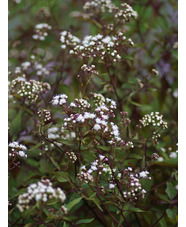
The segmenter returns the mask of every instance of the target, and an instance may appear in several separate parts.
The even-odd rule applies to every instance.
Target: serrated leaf
[[[59,182],[68,182],[69,178],[68,180],[68,174],[65,172],[56,172],[52,173],[54,174]]]
[[[177,195],[177,191],[175,187],[173,186],[171,182],[167,182],[167,185],[166,192],[168,195],[170,199],[172,199]]]
[[[172,209],[167,209],[166,211],[167,215],[170,219],[175,220],[176,219],[177,211],[177,207],[173,207]]]
[[[60,170],[60,167],[58,163],[51,157],[50,158],[50,159],[54,166],[59,170]]]
[[[133,207],[129,209],[129,211],[138,213],[147,212],[140,209],[135,207],[134,207]]]
[[[77,198],[65,205],[68,211],[69,211],[82,200],[82,197],[78,198]]]
[[[83,224],[90,223],[95,219],[93,218],[91,219],[83,219],[76,222],[76,224]]]
[[[168,195],[161,194],[157,194],[158,197],[164,201],[165,201],[169,203],[170,201],[167,196]]]

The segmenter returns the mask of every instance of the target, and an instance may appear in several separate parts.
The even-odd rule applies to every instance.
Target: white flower
[[[164,158],[163,157],[160,157],[156,160],[160,162],[164,161]]]
[[[35,197],[36,202],[37,201],[41,200],[42,196],[41,194],[36,194]]]
[[[111,184],[113,183],[109,184],[109,189],[111,189],[115,188],[115,184]]]
[[[97,167],[93,165],[91,167],[92,170],[96,171],[97,169]]]
[[[101,129],[101,126],[99,124],[95,124],[93,128],[93,129],[97,131]]]
[[[27,157],[27,156],[24,151],[19,151],[18,153],[20,157]]]
[[[171,152],[169,156],[171,158],[176,158],[177,157],[177,153],[175,152]]]
[[[104,155],[99,155],[100,160],[102,161],[105,157]]]
[[[84,118],[81,113],[76,119],[76,121],[80,122],[84,122]]]
[[[143,171],[139,173],[139,177],[143,178],[147,178],[147,175],[150,173],[147,171]]]

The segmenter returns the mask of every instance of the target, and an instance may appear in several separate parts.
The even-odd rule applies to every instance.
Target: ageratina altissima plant
[[[95,93],[91,93],[88,99],[76,99],[69,103],[67,94],[62,94],[54,96],[51,103],[58,108],[64,114],[63,121],[60,116],[60,124],[51,127],[46,131],[42,124],[40,124],[40,132],[48,146],[45,152],[52,152],[51,154],[55,153],[56,149],[61,152],[61,156],[60,160],[67,158],[68,161],[65,164],[67,169],[75,168],[75,172],[76,180],[71,179],[70,181],[73,186],[78,189],[81,196],[87,196],[85,188],[90,187],[93,192],[99,192],[98,196],[103,196],[112,201],[115,206],[122,212],[122,206],[126,203],[134,202],[141,198],[144,198],[146,191],[142,186],[140,181],[145,179],[150,181],[149,173],[146,169],[140,171],[137,167],[135,170],[131,167],[125,167],[124,160],[120,160],[121,155],[124,155],[125,151],[129,149],[136,149],[131,141],[127,140],[121,136],[121,128],[127,124],[126,115],[122,113],[121,118],[122,126],[120,124],[120,127],[113,122],[115,117],[114,111],[117,109],[117,105],[115,101],[100,94]],[[90,161],[86,160],[84,156],[86,150],[90,156]],[[71,167],[73,163],[75,167]],[[70,173],[68,178],[71,178]]]
[[[129,226],[138,224],[146,218],[135,213],[148,211],[149,205],[149,196],[156,186],[150,187],[157,181],[151,165],[176,159],[177,153],[169,149],[167,154],[157,147],[161,131],[166,131],[168,125],[159,112],[153,112],[141,118],[141,106],[130,98],[137,95],[141,101],[140,95],[142,90],[150,87],[150,79],[129,70],[133,63],[128,64],[136,50],[133,40],[128,36],[126,23],[137,18],[137,13],[127,3],[115,4],[110,0],[86,0],[83,6],[83,13],[74,12],[73,16],[79,17],[95,26],[94,33],[90,34],[91,29],[83,31],[81,36],[75,27],[65,28],[58,27],[58,22],[55,17],[48,17],[47,24],[38,19],[30,40],[35,44],[31,52],[21,58],[18,66],[13,71],[10,86],[10,98],[19,100],[21,110],[16,120],[20,123],[16,132],[13,121],[11,129],[10,141],[27,141],[26,145],[30,148],[27,158],[27,147],[17,142],[9,142],[9,154],[10,170],[15,169],[17,190],[13,187],[13,196],[10,200],[10,206],[17,203],[16,210],[16,221],[11,222],[11,226],[16,225],[68,226],[85,225],[93,221],[100,226]],[[82,89],[78,94],[73,88],[68,91],[68,85],[77,78],[77,87]],[[16,167],[20,168],[20,176],[26,176],[23,182],[19,183],[21,177],[17,176]],[[148,71],[158,78],[159,72],[154,68]],[[32,119],[30,125],[25,124],[28,114]],[[157,172],[160,185],[166,184],[161,177]],[[54,56],[51,51],[57,41],[58,54],[54,47]],[[72,59],[82,63],[75,65],[71,65]],[[21,125],[20,117],[23,111],[24,121]],[[78,75],[73,77],[73,73],[78,67]],[[53,43],[51,35],[58,35]],[[125,110],[131,109],[132,113],[128,114]],[[174,201],[171,196],[170,209]],[[47,48],[47,41],[50,40],[49,50]],[[50,18],[55,18],[54,22],[50,23]],[[23,160],[23,168],[21,164],[18,159]],[[49,96],[42,97],[47,91]],[[162,196],[165,200],[163,205],[169,200]],[[16,138],[12,133],[17,133]],[[26,191],[20,193],[20,189]],[[154,196],[152,202],[156,200]],[[35,178],[39,179],[37,183]]]

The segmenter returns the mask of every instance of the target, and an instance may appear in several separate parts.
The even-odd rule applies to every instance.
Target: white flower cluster
[[[47,180],[42,180],[37,183],[34,183],[28,186],[27,188],[27,192],[20,195],[19,195],[18,199],[18,203],[17,206],[20,211],[21,212],[22,212],[30,208],[33,203],[37,203],[39,201],[46,203],[48,200],[53,199],[57,199],[61,201],[62,203],[65,201],[66,197],[65,193],[58,187],[59,188],[55,189],[52,186],[52,184],[49,179],[45,179]]]
[[[67,140],[68,139],[72,139],[76,138],[76,133],[72,131],[68,132],[70,131],[65,130],[63,126],[61,128],[62,137],[61,135],[62,139]]]
[[[85,125],[89,125],[90,129],[92,128],[92,131],[96,131],[95,132],[99,131],[99,133],[104,134],[105,134],[105,137],[109,138],[108,143],[113,144],[117,142],[123,142],[120,137],[120,135],[118,127],[112,122],[110,122],[109,118],[114,116],[113,109],[116,109],[116,102],[108,98],[104,98],[102,95],[93,93],[92,96],[94,100],[95,110],[93,107],[93,112],[89,110],[89,113],[87,110],[92,107],[91,106],[86,99],[75,99],[75,102],[70,103],[69,108],[75,111],[74,107],[75,108],[79,108],[80,109],[82,113],[77,113],[77,112],[69,114],[69,116],[64,119],[63,129],[68,129],[75,130],[77,126],[78,125],[84,123]]]
[[[86,64],[85,64],[80,68],[87,74],[93,74],[98,75],[98,73],[95,69],[95,65],[90,65],[90,66]]]
[[[90,16],[94,17],[96,13],[97,14],[104,13],[107,11],[112,14],[114,18],[118,20],[120,23],[124,23],[131,20],[132,17],[136,19],[138,15],[137,16],[137,12],[132,9],[132,7],[125,3],[123,3],[119,6],[121,6],[121,9],[117,7],[113,4],[111,0],[92,0],[88,0],[83,7],[86,12],[90,14]]]
[[[135,148],[134,147],[133,142],[129,141],[125,143],[125,147]]]
[[[106,100],[104,96],[101,94],[93,93],[92,96],[93,94],[95,104],[96,106],[100,106],[104,105]]]
[[[142,171],[138,173],[134,173],[133,169],[130,167],[126,168],[124,171],[118,172],[115,168],[111,169],[108,163],[108,159],[103,155],[99,155],[99,157],[91,163],[90,167],[88,168],[84,166],[81,166],[80,171],[78,175],[78,179],[83,182],[86,183],[96,182],[99,184],[96,179],[100,179],[102,176],[107,182],[107,184],[101,185],[100,188],[101,190],[105,191],[105,189],[115,189],[115,187],[117,187],[116,179],[118,183],[123,191],[123,197],[125,201],[136,200],[140,195],[143,198],[146,192],[144,188],[143,190],[140,181],[142,179],[146,179],[150,180],[151,178],[152,177],[148,177],[149,173],[148,171]]]
[[[107,173],[108,175],[107,180],[108,178],[108,180],[112,178],[112,172],[108,164],[104,163],[108,161],[108,159],[103,155],[99,155],[99,157],[93,161],[88,169],[84,166],[81,166],[80,171],[80,173],[78,175],[79,180],[84,182],[87,183],[92,182],[96,179],[95,178],[93,175],[94,172],[97,172],[100,176]],[[113,170],[116,171],[116,170],[117,169]]]
[[[140,121],[141,125],[144,127],[149,126],[147,125],[151,125],[161,127],[164,129],[165,129],[169,126],[167,126],[167,122],[163,121],[163,115],[160,115],[159,112],[151,112],[151,114],[148,114],[143,117]]]
[[[52,28],[51,26],[46,23],[40,23],[42,24],[37,24],[35,27],[35,33],[32,37],[34,38],[32,39],[39,40],[45,40],[45,39],[48,34],[48,30],[51,30]]]
[[[124,173],[122,177],[125,181],[126,186],[127,190],[126,189],[123,193],[124,198],[126,201],[137,200],[138,196],[142,196],[143,199],[145,195],[146,194],[146,190],[142,188],[140,181],[140,179],[151,179],[151,177],[148,177],[149,173],[148,171],[142,171],[138,173],[134,173],[132,168],[130,167],[129,167],[124,170]]]
[[[60,105],[60,106],[67,103],[68,96],[64,94],[62,94],[54,96],[52,101],[52,105],[57,105],[55,106]]]
[[[89,12],[96,11],[98,13],[100,12],[105,13],[106,9],[107,10],[111,13],[112,13],[114,7],[115,7],[111,0],[94,0],[90,1],[91,0],[87,1],[83,7],[85,11]]]
[[[70,32],[66,31],[64,31],[60,33],[61,37],[60,40],[62,44],[61,47],[62,49],[66,49],[67,46],[75,46],[80,43],[80,39],[75,36],[73,36]]]
[[[15,94],[23,98],[24,98],[29,102],[35,102],[39,97],[42,93],[45,93],[52,88],[50,86],[47,82],[43,82],[45,83],[39,81],[33,80],[25,81],[27,80],[23,77],[18,77],[12,81],[10,87],[10,92],[11,90],[12,94]]]
[[[124,23],[130,21],[130,20],[132,17],[136,19],[138,15],[136,11],[133,10],[131,6],[126,3],[122,3],[121,6],[122,9],[120,10],[118,9],[115,15],[115,18],[119,19],[118,20],[123,22]]]
[[[63,136],[60,138],[68,139],[76,137],[76,133],[77,128],[82,127],[82,123],[84,128],[89,129],[94,134],[99,132],[99,135],[106,138],[107,142],[114,145],[118,142],[124,146],[133,147],[133,145],[130,141],[126,143],[121,139],[119,129],[117,125],[110,121],[110,117],[115,117],[113,110],[117,108],[116,102],[111,99],[107,98],[100,94],[91,93],[91,97],[94,103],[91,107],[90,103],[85,99],[76,99],[68,105],[67,102],[67,96],[63,94],[63,95],[59,96],[55,96],[52,101],[53,104],[58,105],[60,101],[59,97],[62,98],[62,103],[67,104],[63,106],[64,112],[68,115],[64,119],[64,123],[62,124],[62,128]],[[74,133],[74,136],[69,135],[65,136],[66,131],[70,131]],[[54,139],[56,136],[51,135]]]
[[[16,74],[27,73],[34,73],[38,76],[45,76],[49,75],[50,72],[48,68],[47,70],[46,66],[43,66],[41,62],[35,61],[35,57],[36,56],[32,55],[29,57],[31,58],[30,61],[26,61],[20,64],[22,65],[15,68],[15,72]]]
[[[36,75],[39,76],[45,75],[45,76],[49,75],[50,71],[40,63],[36,62],[34,63],[34,67],[36,71]]]
[[[62,48],[65,49],[68,45],[71,49],[69,53],[70,53],[82,58],[94,58],[98,57],[102,60],[116,62],[120,61],[121,59],[120,51],[125,47],[128,46],[133,46],[134,44],[132,40],[130,39],[127,40],[123,33],[121,32],[114,36],[104,36],[100,34],[98,34],[94,36],[88,35],[90,36],[85,36],[83,40],[81,41],[76,37],[75,39],[73,35],[73,40],[79,40],[72,43],[72,39],[67,39],[72,36],[68,31],[68,33],[66,33],[71,35],[61,36]]]
[[[48,138],[50,139],[54,139],[54,140],[60,137],[59,134],[59,128],[57,127],[52,127],[48,129]]]
[[[87,167],[83,166],[79,169],[81,169],[81,172],[77,175],[79,180],[85,182],[86,183],[90,183],[88,182],[93,181],[94,178],[93,177],[90,173],[86,171],[86,168]]]
[[[9,154],[10,157],[20,156],[21,157],[26,157],[27,159],[27,154],[25,152],[27,151],[27,147],[24,145],[18,143],[20,142],[15,141],[14,142],[10,142],[8,146],[10,147],[11,152]]]
[[[41,118],[43,118],[44,122],[45,123],[49,122],[52,118],[51,119],[51,115],[50,111],[49,111],[45,109],[43,110],[41,112],[41,110],[37,112],[38,116]]]
[[[72,152],[67,152],[64,154],[68,156],[67,157],[73,162],[71,163],[75,163],[77,159],[77,157],[75,153],[71,151]]]
[[[31,63],[29,61],[25,61],[27,62],[23,62],[21,65],[21,68],[24,70],[22,71],[27,71],[30,66],[31,66]],[[18,68],[16,69],[20,72],[21,69],[20,68]]]
[[[95,105],[104,108],[103,106],[105,106],[105,105],[112,109],[116,109],[117,107],[117,105],[115,101],[111,99],[107,98],[105,98],[102,94],[92,93],[94,100]],[[107,109],[105,108],[105,110],[109,110]],[[99,110],[98,107],[97,110]]]

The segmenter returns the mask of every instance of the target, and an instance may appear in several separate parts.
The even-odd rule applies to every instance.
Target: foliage
[[[108,1],[42,0],[9,0],[9,226],[103,226],[176,226],[178,217],[177,202],[178,179],[177,164],[177,49],[177,1],[149,0],[124,1],[116,0]]]

